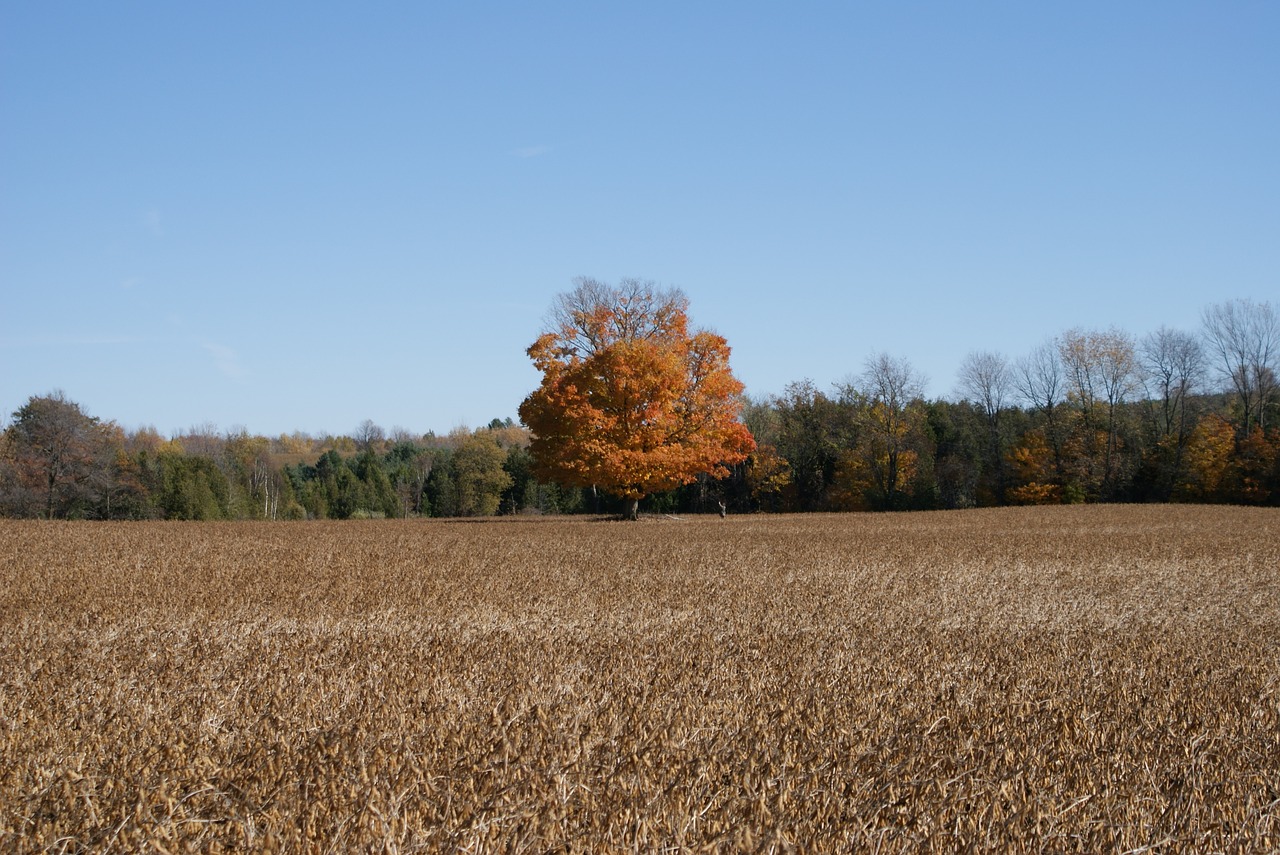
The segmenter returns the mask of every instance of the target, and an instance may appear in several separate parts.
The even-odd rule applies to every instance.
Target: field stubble
[[[712,518],[627,524],[580,520],[427,521],[270,524],[0,524],[0,849],[24,851],[353,851],[865,850],[1266,851],[1280,848],[1280,521],[1276,510],[1209,507],[1084,507],[929,514]]]

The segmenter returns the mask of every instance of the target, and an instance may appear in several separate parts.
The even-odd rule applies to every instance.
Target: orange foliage
[[[779,454],[775,446],[768,444],[760,444],[748,458],[747,481],[753,497],[762,501],[776,499],[792,482],[791,467],[788,461]]]
[[[855,448],[843,455],[837,477],[838,484],[837,506],[853,510],[862,510],[870,508],[892,509],[898,497],[908,495],[919,470],[920,455],[911,445],[923,428],[924,416],[919,407],[912,405],[895,407],[882,400],[870,402],[863,415],[865,430],[861,433]]]
[[[1227,420],[1217,415],[1207,415],[1199,421],[1192,433],[1186,453],[1186,476],[1175,492],[1178,498],[1193,500],[1211,500],[1220,497],[1220,490],[1230,466],[1235,444],[1235,431]]]
[[[544,376],[541,385],[520,405],[519,416],[534,434],[529,447],[539,476],[575,486],[598,486],[632,501],[691,482],[700,474],[727,476],[726,464],[742,462],[756,445],[739,418],[743,386],[731,373],[728,362],[730,350],[724,337],[706,331],[688,332],[687,302],[679,293],[657,294],[649,287],[625,282],[623,289],[580,288],[561,328],[540,336],[527,352]]]
[[[1236,481],[1233,500],[1251,504],[1263,504],[1271,497],[1271,490],[1268,483],[1276,466],[1277,458],[1280,453],[1280,431],[1272,430],[1266,433],[1258,426],[1254,426],[1247,436],[1240,440],[1236,453]]]
[[[1008,491],[1013,503],[1025,505],[1050,505],[1063,503],[1063,489],[1058,485],[1033,482]]]
[[[1038,505],[1063,503],[1063,491],[1061,485],[1056,483],[1052,448],[1046,438],[1043,430],[1037,429],[1028,432],[1023,438],[1022,443],[1012,451],[1009,458],[1019,479],[1025,483],[1009,491],[1010,499],[1017,504]]]

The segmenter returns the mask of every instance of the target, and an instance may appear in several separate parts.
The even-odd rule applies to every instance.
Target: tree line
[[[495,420],[481,430],[458,429],[445,436],[413,436],[399,430],[391,437],[369,420],[350,435],[315,438],[297,433],[273,438],[201,426],[166,439],[150,427],[131,432],[87,414],[79,404],[56,392],[32,398],[18,410],[4,433],[0,467],[0,513],[7,516],[86,519],[271,520],[377,518],[419,516],[487,516],[536,508],[545,513],[574,512],[580,508],[553,487],[528,483],[527,431],[508,420]]]
[[[1195,502],[1280,504],[1280,399],[1277,395],[1277,362],[1280,358],[1280,320],[1270,304],[1236,300],[1207,307],[1199,334],[1163,327],[1138,339],[1121,330],[1067,330],[1018,359],[991,352],[971,352],[959,366],[957,391],[951,400],[925,400],[920,392],[923,380],[907,361],[883,353],[868,360],[861,374],[825,393],[806,381],[791,384],[782,395],[749,404],[744,417],[758,443],[756,468],[774,474],[775,507],[788,510],[913,509],[1080,502]]]
[[[716,510],[722,502],[735,512],[947,509],[1014,504],[1093,502],[1221,502],[1280,505],[1280,321],[1270,303],[1235,300],[1206,307],[1198,332],[1162,328],[1138,339],[1123,330],[1066,330],[1018,359],[987,351],[970,353],[960,364],[955,394],[931,400],[923,395],[924,378],[903,358],[884,353],[869,358],[860,372],[826,390],[801,379],[775,395],[741,398],[741,420],[756,442],[746,458],[644,499],[650,512],[684,513]],[[619,512],[630,499],[580,483],[560,483],[537,473],[528,429],[507,419],[441,436],[391,432],[367,420],[348,436],[287,435],[271,438],[204,426],[165,438],[152,429],[129,431],[91,415],[60,392],[31,397],[12,417],[0,440],[0,514],[13,517],[108,519],[305,519]]]

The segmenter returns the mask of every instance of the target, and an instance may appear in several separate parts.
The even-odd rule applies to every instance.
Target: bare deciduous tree
[[[883,403],[890,411],[901,412],[912,402],[922,397],[925,380],[905,358],[895,358],[885,352],[869,357],[859,378],[859,389],[873,401]]]
[[[1192,334],[1162,326],[1142,339],[1139,348],[1139,355],[1151,402],[1157,434],[1162,437],[1173,436],[1183,439],[1192,427],[1188,413],[1188,398],[1197,391],[1202,378],[1204,358],[1203,350],[1198,339]]]
[[[358,447],[361,451],[378,451],[385,440],[385,430],[370,419],[364,419],[356,429],[354,438]]]
[[[1055,476],[1061,482],[1064,470],[1063,448],[1065,440],[1066,426],[1060,412],[1065,397],[1065,384],[1062,364],[1057,343],[1050,339],[1014,363],[1013,384],[1023,401],[1041,414],[1044,419],[1044,436],[1052,453]]]
[[[199,457],[207,457],[214,460],[220,460],[225,444],[225,440],[214,423],[209,422],[190,427],[185,433],[175,437],[186,454]]]
[[[1024,357],[1018,360],[1013,369],[1013,380],[1015,388],[1024,401],[1043,414],[1047,419],[1052,420],[1056,408],[1063,402],[1064,386],[1062,367],[1056,344],[1049,340]]]
[[[1004,356],[993,352],[969,352],[962,363],[958,373],[959,389],[963,396],[981,407],[987,420],[989,436],[988,464],[994,476],[994,487],[998,501],[1003,503],[1005,491],[1005,468],[1002,450],[1001,415],[1014,386],[1014,371]]]
[[[1247,435],[1254,424],[1265,430],[1267,407],[1277,388],[1277,363],[1280,359],[1280,319],[1269,302],[1256,303],[1248,299],[1237,299],[1209,306],[1203,312],[1202,318],[1207,346],[1216,359],[1219,373],[1234,389],[1240,401],[1242,412],[1241,435]]]
[[[958,374],[960,392],[969,400],[981,406],[990,423],[997,423],[1001,412],[1004,408],[1013,386],[1013,370],[1004,356],[993,352],[969,352],[961,364]]]

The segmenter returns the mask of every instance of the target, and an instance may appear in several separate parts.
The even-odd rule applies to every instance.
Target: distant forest
[[[674,514],[715,511],[723,501],[731,512],[883,511],[1080,502],[1220,502],[1280,506],[1280,396],[1277,392],[1280,322],[1271,304],[1237,300],[1206,308],[1198,335],[1164,328],[1138,339],[1120,330],[1068,330],[1019,360],[988,352],[970,353],[960,366],[957,390],[949,399],[925,399],[922,379],[907,361],[884,353],[868,359],[861,373],[826,391],[803,379],[774,396],[743,399],[742,418],[757,442],[756,451],[721,480],[702,479],[644,501],[641,510]],[[153,429],[130,431],[93,416],[60,392],[31,397],[12,417],[0,441],[0,512],[3,516],[90,519],[325,519],[617,513],[622,503],[600,491],[539,481],[533,473],[528,430],[508,419],[442,436],[391,432],[367,420],[349,436],[283,435],[275,438],[201,428],[164,438]]]

